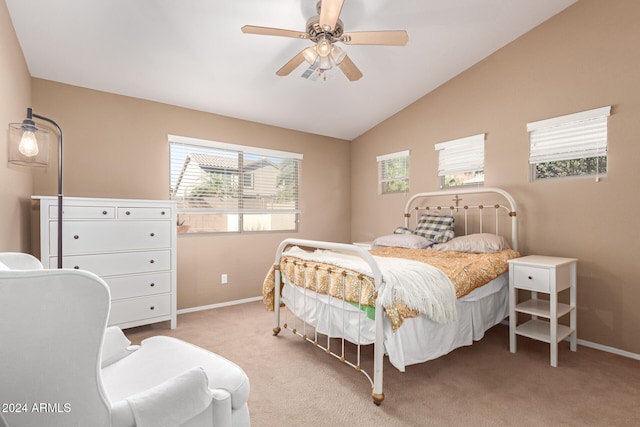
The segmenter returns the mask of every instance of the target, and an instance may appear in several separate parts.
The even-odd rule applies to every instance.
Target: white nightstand
[[[556,367],[558,342],[570,337],[570,351],[576,351],[577,328],[576,321],[576,311],[577,259],[532,255],[509,260],[509,315],[510,351],[515,354],[517,346],[517,335],[523,336],[549,343],[551,366]],[[570,293],[570,304],[558,303],[558,293],[567,289]],[[517,294],[519,289],[531,291],[531,298],[522,302],[518,302]],[[530,315],[531,319],[521,325],[517,325],[517,313],[524,313]],[[558,318],[569,314],[569,326],[558,324]],[[537,298],[537,292],[549,294],[549,300],[541,300]],[[540,320],[538,318],[548,319],[548,321]]]

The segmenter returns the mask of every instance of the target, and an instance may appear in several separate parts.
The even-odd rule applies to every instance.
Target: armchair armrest
[[[137,349],[140,346],[131,346],[131,342],[126,337],[120,328],[115,326],[106,328],[103,341],[101,368],[104,368],[127,356]]]
[[[30,255],[25,253],[11,252],[0,253],[0,269],[11,270],[39,270],[43,269],[41,262],[36,258]],[[4,266],[5,268],[1,268]]]
[[[136,427],[167,425],[180,425],[209,408],[212,403],[212,393],[208,386],[208,378],[203,368],[195,367],[154,387],[126,398],[134,418]],[[216,393],[216,400],[221,398],[230,405],[230,396],[227,392],[222,395]],[[123,409],[118,401],[111,409]],[[123,417],[121,413],[117,418],[124,420],[130,417]]]

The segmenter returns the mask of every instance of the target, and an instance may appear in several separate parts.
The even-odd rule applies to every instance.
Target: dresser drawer
[[[166,316],[170,314],[171,298],[171,294],[164,294],[145,297],[122,300],[112,302],[111,307],[108,324],[111,325],[119,324],[146,319],[162,316]]]
[[[122,275],[140,273],[145,273],[159,271],[169,271],[171,267],[171,250],[163,250],[161,251],[148,251],[121,253],[67,256],[63,256],[63,267],[86,270],[104,278],[105,276]],[[57,257],[50,257],[50,266],[57,266]]]
[[[72,219],[114,219],[116,210],[114,206],[66,206],[63,201],[63,220]],[[51,205],[49,208],[49,218],[54,220],[58,218],[58,214],[57,205]]]
[[[108,277],[104,279],[109,286],[112,300],[152,295],[156,294],[167,293],[171,291],[171,275],[169,271],[165,273],[156,273],[137,275]]]
[[[164,207],[118,207],[117,211],[117,215],[119,219],[171,219],[171,209]]]
[[[550,276],[549,269],[544,268],[520,265],[511,265],[513,272],[513,278],[515,287],[522,289],[532,290],[530,291],[550,292],[551,285],[550,284]]]
[[[63,251],[64,255],[97,252],[125,251],[130,250],[167,248],[171,246],[171,236],[173,224],[169,221],[122,221],[116,220],[94,221],[71,221],[63,220]],[[55,224],[49,230],[49,254],[57,256],[57,228]]]

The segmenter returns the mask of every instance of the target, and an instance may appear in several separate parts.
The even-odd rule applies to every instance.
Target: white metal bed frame
[[[495,208],[495,234],[500,234],[498,210],[504,210],[511,219],[511,248],[517,251],[518,243],[517,205],[512,196],[504,190],[498,188],[488,187],[484,188],[449,190],[434,192],[417,193],[408,200],[405,207],[405,226],[410,227],[411,211],[415,211],[417,222],[421,211],[429,212],[435,210],[440,214],[448,209],[450,213],[456,213],[463,208],[465,235],[468,230],[468,213],[472,210],[479,210],[479,232],[483,233],[483,212],[485,208]],[[357,359],[354,363],[345,358],[345,339],[342,335],[340,353],[335,353],[331,348],[329,335],[326,347],[319,344],[317,331],[315,331],[313,339],[307,336],[306,329],[307,323],[303,318],[303,332],[299,331],[296,327],[290,328],[287,323],[282,324],[285,329],[291,329],[292,333],[315,345],[331,355],[365,375],[372,387],[372,398],[375,405],[380,405],[384,399],[383,383],[384,333],[383,323],[384,319],[384,309],[377,299],[375,306],[375,323],[374,366],[373,379],[366,371],[361,368],[360,361],[361,354],[360,350],[361,344],[353,342],[357,347]],[[375,288],[378,294],[384,285],[382,274],[373,256],[362,247],[356,245],[291,238],[283,240],[278,247],[276,254],[274,266],[275,273],[274,300],[274,324],[273,333],[277,336],[281,330],[280,310],[282,306],[279,283],[281,283],[280,260],[286,248],[293,246],[340,251],[359,256],[369,264],[375,284]],[[469,205],[459,206],[460,195],[478,195],[489,194],[502,196],[506,200],[507,206],[498,203],[490,206],[478,205]],[[452,200],[456,204],[447,207],[437,206],[412,206],[417,200],[432,197],[441,197],[443,196],[455,196]]]

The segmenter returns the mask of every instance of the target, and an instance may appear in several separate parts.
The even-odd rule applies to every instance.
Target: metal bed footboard
[[[335,250],[358,256],[364,260],[370,267],[374,281],[376,292],[380,292],[382,285],[382,275],[379,268],[371,254],[361,247],[354,245],[292,238],[282,241],[277,249],[274,266],[275,271],[274,302],[274,335],[278,335],[281,330],[281,317],[280,313],[281,303],[280,286],[281,280],[280,261],[284,251],[287,247],[296,246],[307,248]],[[342,339],[341,354],[336,353],[331,350],[330,341],[331,337],[327,336],[327,348],[318,345],[317,332],[315,339],[308,338],[306,331],[300,332],[295,327],[291,329],[293,333],[312,343],[365,375],[372,386],[372,397],[375,404],[379,406],[384,399],[383,386],[384,330],[383,326],[384,310],[376,298],[375,313],[374,369],[373,378],[360,366],[360,343],[352,343],[357,346],[358,354],[356,363],[348,361],[345,357],[344,343],[346,339],[342,330]],[[283,327],[289,329],[287,323],[283,323]]]

